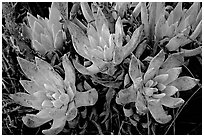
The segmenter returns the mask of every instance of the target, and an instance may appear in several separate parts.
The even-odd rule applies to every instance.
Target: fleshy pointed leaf
[[[69,104],[68,111],[66,113],[67,121],[72,121],[77,115],[78,111],[75,105],[74,101],[73,101]]]
[[[73,84],[74,85],[75,85],[76,77],[75,76],[75,72],[73,67],[70,61],[69,60],[67,55],[64,55],[63,58],[63,64],[62,62],[65,73],[65,81],[64,79],[65,83],[69,83],[69,82]]]
[[[98,9],[97,14],[95,19],[96,25],[97,30],[100,35],[101,33],[103,24],[106,24],[104,25],[108,26],[108,22],[105,16],[100,8],[98,6]]]
[[[44,46],[41,44],[36,40],[34,40],[33,42],[32,40],[32,45],[34,49],[40,53],[41,55],[45,55],[46,51],[47,52]]]
[[[198,34],[202,33],[202,19],[197,26],[194,31],[191,35],[190,37],[191,39],[195,39],[200,35]]]
[[[33,75],[37,73],[38,71],[37,66],[33,63],[22,58],[18,57],[17,58],[18,62],[21,68],[26,75],[29,79],[32,79]]]
[[[19,104],[26,107],[32,107],[32,102],[29,100],[35,100],[35,97],[26,93],[20,92],[17,93],[8,95],[11,96],[9,97],[13,99],[15,103]]]
[[[141,2],[139,2],[134,9],[132,13],[132,15],[134,18],[138,18],[137,17],[141,11]]]
[[[73,60],[73,64],[76,69],[81,73],[85,75],[91,75],[91,71],[90,73],[84,66],[79,63],[78,64],[78,60]]]
[[[27,38],[31,40],[32,40],[32,32],[31,28],[27,27],[27,26],[24,22],[22,25],[22,33],[23,37]]]
[[[32,32],[32,36],[33,40],[36,40],[41,43],[41,34],[45,33],[44,32],[44,31],[43,27],[39,24],[41,23],[38,23],[36,20],[34,23],[34,27]]]
[[[135,106],[137,110],[137,113],[142,114],[142,115],[147,113],[148,111],[148,109],[145,102],[144,96],[139,92],[137,92],[137,96],[135,102]]]
[[[37,21],[37,18],[33,16],[33,15],[28,12],[27,11],[27,16],[29,24],[29,25],[31,28],[32,30],[34,27],[34,22]]]
[[[130,77],[135,84],[136,80],[135,82],[136,78],[141,77],[141,72],[142,74],[140,64],[138,59],[137,59],[133,54],[130,62],[129,71],[129,73]]]
[[[61,23],[60,25],[59,21],[61,17],[61,14],[58,9],[57,9],[53,3],[51,4],[51,8],[49,8],[49,21],[48,21],[50,26],[54,25],[53,26],[55,27],[52,28],[53,38],[54,39],[55,38],[58,31],[61,30]]]
[[[24,123],[27,127],[34,128],[38,127],[50,121],[51,120],[53,119],[47,114],[47,117],[41,118],[37,115],[39,114],[35,115],[31,114],[28,114],[22,118],[23,123]],[[45,115],[46,117],[46,114]]]
[[[120,17],[118,17],[118,18],[115,25],[115,38],[116,46],[121,47],[123,42],[123,35],[124,31],[123,33],[123,27],[122,22]]]
[[[59,30],[56,35],[54,43],[54,48],[60,50],[58,49],[62,49],[64,40],[63,39],[63,33],[65,33],[61,30]]]
[[[160,74],[162,75],[157,75],[156,78],[155,76],[153,80],[159,82],[157,83],[162,83],[166,81],[168,79],[169,75],[170,74]]]
[[[91,23],[89,22],[94,21],[94,18],[91,10],[87,2],[80,2],[82,12],[84,16],[88,23]]]
[[[183,63],[184,65],[184,58],[183,53],[173,53],[175,54],[171,54],[165,61],[162,65],[160,71],[159,69],[159,74],[164,74],[165,73],[170,69],[176,67],[180,67]]]
[[[122,48],[121,48],[117,46],[116,45],[113,53],[113,63],[117,65],[118,64],[119,64],[123,61],[124,57],[123,59],[124,55]]]
[[[72,35],[72,39],[73,45],[76,51],[82,56],[87,59],[91,60],[90,57],[90,55],[88,55],[85,53],[85,49],[84,45],[89,46],[90,46],[89,43],[88,37],[85,34],[81,28],[80,28],[76,25],[70,21],[69,21],[67,25],[70,33]]]
[[[63,91],[63,80],[61,76],[56,72],[55,72],[53,68],[50,64],[43,60],[37,57],[35,57],[36,63],[38,70],[38,71],[44,79],[44,81],[45,82],[40,84],[47,84],[48,82],[48,85],[51,85],[55,87],[56,86],[59,90]],[[36,82],[39,83],[41,81],[43,81],[43,80],[38,80],[41,78],[38,78]]]
[[[166,96],[171,96],[175,94],[178,90],[175,86],[167,86],[162,92],[166,94]]]
[[[167,80],[162,83],[165,85],[167,85],[178,78],[179,74],[181,73],[181,69],[183,68],[180,67],[174,67],[176,68],[172,68],[167,71],[166,74],[168,74],[168,76]]]
[[[191,42],[192,41],[188,39],[183,33],[180,33],[178,34],[172,38],[166,46],[166,48],[170,51],[174,51],[178,49],[178,48],[183,46]]]
[[[116,98],[116,103],[119,104],[123,105],[127,104],[131,102],[135,102],[136,100],[136,92],[133,88],[133,86],[129,87],[130,88],[120,90],[117,97]]]
[[[132,108],[126,108],[124,105],[123,109],[125,116],[128,117],[132,116],[134,114]]]
[[[147,37],[149,37],[149,28],[148,15],[147,11],[146,2],[142,2],[141,5],[141,20],[144,25],[144,30],[146,38]]]
[[[40,34],[41,38],[40,36],[42,46],[46,49],[47,52],[50,51],[54,50],[54,46],[53,42],[49,41],[49,39],[48,35],[42,34]]]
[[[180,77],[174,81],[169,84],[170,86],[174,86],[180,91],[190,90],[191,89],[198,84],[199,80],[197,79],[192,78],[188,76],[182,76],[184,77]]]
[[[155,32],[156,38],[158,41],[162,39],[164,35],[165,35],[168,28],[168,25],[164,15],[162,15],[159,19],[155,27]]]
[[[85,92],[77,92],[75,96],[75,100],[76,106],[77,108],[83,106],[91,106],[95,104],[98,99],[98,94],[96,90],[97,89],[91,89]]]
[[[181,98],[175,98],[168,96],[164,96],[166,97],[161,98],[161,100],[160,100],[162,105],[163,105],[170,108],[176,108],[181,106],[184,102],[185,101]]]
[[[163,63],[165,59],[165,54],[163,50],[161,50],[150,62],[148,69],[148,70],[152,68],[157,69],[161,68],[160,67]]]
[[[159,123],[164,124],[168,123],[171,119],[172,117],[169,115],[167,115],[159,101],[155,100],[157,101],[152,101],[148,102],[148,108],[154,119]]]
[[[157,69],[153,68],[149,68],[151,69],[148,69],[146,73],[144,75],[144,83],[145,83],[149,80],[153,78],[156,74],[157,73]]]
[[[141,26],[139,27],[134,31],[132,36],[129,42],[124,46],[122,46],[123,50],[123,55],[124,53],[123,59],[124,59],[131,54],[140,43],[144,37],[143,36],[144,31],[144,27],[143,25],[139,25]]]
[[[20,82],[23,87],[28,93],[32,94],[36,92],[42,90],[40,91],[45,90],[44,87],[41,86],[36,84],[34,81],[22,80],[20,80]]]
[[[50,129],[44,130],[42,132],[43,134],[48,135],[55,135],[61,132],[63,129],[65,125],[66,119],[66,117],[64,117],[57,119],[53,119],[52,127]]]

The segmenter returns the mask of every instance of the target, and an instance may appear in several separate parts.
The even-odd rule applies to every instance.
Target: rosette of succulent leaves
[[[22,118],[23,123],[27,126],[31,128],[35,128],[40,126],[48,122],[53,121],[51,128],[41,131],[45,134],[57,134],[62,131],[65,125],[66,121],[72,121],[76,117],[78,112],[77,108],[83,106],[91,106],[95,104],[98,98],[98,94],[96,90],[89,85],[89,90],[82,92],[77,91],[75,85],[75,72],[73,67],[67,56],[68,55],[64,55],[62,64],[65,72],[64,80],[53,68],[50,64],[37,57],[35,58],[35,62],[30,62],[22,58],[18,57],[17,59],[19,63],[22,70],[29,80],[20,80],[21,84],[26,91],[27,92],[19,92],[14,94],[10,94],[10,97],[17,103],[25,107],[30,107],[40,111],[36,114],[28,114]]]
[[[136,6],[134,10],[134,14],[133,14],[135,18],[139,15],[141,15],[141,21],[144,26],[145,36],[147,39],[147,44],[150,45],[154,45],[152,46],[153,54],[157,53],[156,52],[158,47],[167,49],[169,51],[182,51],[184,52],[184,56],[188,57],[193,56],[200,54],[201,54],[202,50],[201,48],[202,38],[202,7],[200,2],[194,2],[189,9],[184,9],[182,6],[182,2],[178,2],[174,9],[171,5],[165,6],[165,2],[148,2],[150,3],[143,2],[139,2]],[[197,43],[193,45],[195,46],[186,46],[190,44],[191,43]]]
[[[70,21],[68,23],[68,28],[72,38],[73,45],[77,53],[85,59],[84,64],[80,64],[80,63],[74,60],[75,67],[83,74],[91,75],[99,72],[111,75],[115,72],[114,66],[119,64],[136,48],[143,38],[143,25],[141,25],[137,28],[134,31],[131,38],[124,44],[125,42],[124,38],[125,34],[123,29],[123,25],[120,17],[118,17],[114,25],[115,30],[112,34],[110,31],[110,27],[109,23],[101,9],[97,4],[93,3],[91,4],[91,8],[87,2],[81,2],[80,4],[83,15],[88,23],[84,24],[78,20],[76,24]]]
[[[50,8],[49,9],[49,18],[42,18],[41,16],[37,15],[37,18],[28,12],[27,15],[28,22],[28,26],[24,24],[23,25],[23,36],[29,38],[32,42],[32,47],[43,56],[49,52],[53,52],[57,50],[62,50],[64,41],[65,41],[66,37],[65,33],[62,28],[62,24],[60,23],[61,15],[60,11],[58,10],[54,4],[55,3],[52,3]]]
[[[145,115],[149,112],[155,120],[159,123],[163,124],[167,123],[172,119],[171,115],[167,115],[168,109],[163,108],[175,108],[179,107],[184,103],[183,99],[176,96],[176,93],[184,91],[191,89],[198,84],[199,80],[188,76],[178,77],[182,70],[182,65],[184,60],[183,53],[176,53],[172,54],[165,59],[165,54],[162,49],[150,62],[146,72],[142,72],[140,62],[133,54],[130,63],[129,70],[129,74],[127,74],[125,81],[129,81],[127,79],[129,76],[133,84],[127,88],[120,90],[116,99],[117,104],[123,105],[123,109],[126,116],[129,117],[135,113],[137,113],[139,115]],[[134,103],[135,109],[136,107],[136,112],[131,108],[125,106],[130,103]],[[125,86],[128,83],[126,82]]]

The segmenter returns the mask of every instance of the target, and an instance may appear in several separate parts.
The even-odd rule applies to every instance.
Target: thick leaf
[[[35,100],[35,97],[26,93],[20,92],[17,93],[8,95],[11,96],[9,97],[13,99],[15,103],[19,104],[26,107],[32,107],[32,102],[29,100]]]
[[[174,81],[169,84],[170,86],[174,86],[180,91],[190,90],[191,89],[198,84],[199,80],[197,79],[192,78],[188,76],[182,76],[184,77],[180,77]]]
[[[178,90],[175,86],[167,86],[162,92],[166,94],[166,96],[171,96],[175,94]]]
[[[141,2],[139,2],[134,9],[132,13],[132,15],[134,18],[138,18],[137,17],[141,11]]]
[[[148,104],[148,108],[151,114],[155,120],[159,123],[164,124],[168,123],[171,119],[172,117],[169,115],[167,115],[162,106],[160,102],[156,100],[155,101],[153,100],[154,101],[149,101]]]
[[[139,60],[138,60],[133,54],[130,62],[129,71],[129,73],[130,77],[135,84],[136,80],[135,82],[136,78],[141,77],[141,73],[142,74]]]
[[[123,41],[123,35],[124,31],[123,33],[123,27],[122,22],[120,17],[118,17],[118,18],[115,25],[115,42],[117,47],[122,47]]]
[[[117,65],[121,63],[122,62],[124,58],[122,57],[124,57],[124,53],[122,48],[117,46],[115,46],[115,48],[113,52],[113,63]]]
[[[149,68],[151,69],[148,69],[146,73],[144,75],[144,81],[143,79],[144,83],[145,83],[151,79],[153,79],[157,72],[157,69],[153,68]]]
[[[133,33],[133,34],[129,42],[124,46],[122,46],[123,54],[124,54],[123,59],[124,59],[131,54],[140,43],[144,37],[144,25],[140,25]]]
[[[63,31],[61,30],[59,30],[56,35],[54,42],[54,48],[59,50],[62,49],[64,40],[63,38],[64,36],[62,35],[65,35]]]
[[[145,95],[150,96],[151,96],[156,92],[159,90],[157,88],[153,88],[145,87],[144,90]]]
[[[21,68],[26,75],[29,79],[32,79],[34,74],[38,73],[38,71],[37,66],[33,63],[22,58],[18,57],[17,58],[18,62]]]
[[[180,67],[184,62],[184,60],[183,53],[173,53],[175,54],[171,54],[165,61],[162,65],[160,71],[159,69],[159,74],[164,74],[165,73],[170,69],[176,67]]]
[[[125,116],[128,117],[132,116],[134,114],[132,108],[126,108],[124,105],[123,109]]]
[[[150,62],[149,66],[147,70],[152,69],[150,68],[159,69],[160,67],[163,63],[165,59],[165,54],[163,50],[161,50]]]
[[[68,106],[66,105],[64,105],[59,108],[54,107],[54,108],[49,109],[49,116],[53,118],[54,119],[58,119],[62,117],[66,116],[66,112],[68,108]]]
[[[56,85],[56,88],[59,88],[57,89],[63,91],[63,80],[61,76],[56,72],[55,71],[51,65],[47,62],[37,57],[35,57],[37,67],[39,72],[44,78],[45,84],[49,83],[49,85],[51,85],[55,87]],[[39,81],[44,81],[42,80],[38,80],[35,82],[39,83]]]
[[[195,26],[197,26],[202,19],[202,6],[198,14],[196,19],[196,23]]]
[[[176,7],[175,7],[173,11],[172,10],[169,16],[167,22],[168,20],[168,24],[170,27],[170,25],[175,23],[176,22],[181,18],[182,14],[182,2],[179,2]]]
[[[191,35],[190,38],[194,40],[195,39],[199,36],[200,33],[202,33],[202,19],[197,26],[194,31]]]
[[[74,85],[75,85],[76,77],[75,76],[75,72],[73,67],[70,61],[71,60],[69,60],[67,55],[64,55],[63,58],[63,62],[62,62],[65,73],[65,81],[64,79],[65,84],[68,84],[69,82],[73,84]]]
[[[135,106],[137,110],[137,113],[142,114],[142,115],[147,113],[148,111],[146,104],[145,99],[141,92],[139,91],[138,90],[137,95],[135,102]]]
[[[165,35],[168,28],[168,26],[166,25],[168,25],[164,15],[162,15],[159,19],[159,20],[156,25],[155,28],[155,32],[156,38],[158,41],[162,39],[164,35]]]
[[[31,28],[32,30],[34,27],[34,22],[37,21],[37,18],[33,16],[33,15],[28,12],[27,11],[27,16],[29,24],[29,25]]]
[[[53,38],[53,40],[56,36],[58,31],[61,30],[61,23],[60,25],[59,21],[61,17],[61,15],[59,11],[54,5],[53,2],[50,9],[49,7],[49,21],[48,21],[50,26],[53,26],[51,25],[54,24],[54,27],[53,28],[51,27],[52,28]]]
[[[72,121],[77,115],[78,111],[75,105],[75,102],[73,101],[69,104],[68,111],[66,113],[67,121]]]
[[[127,104],[131,102],[135,102],[136,100],[136,92],[133,87],[133,86],[130,87],[126,89],[123,89],[118,92],[118,96],[116,98],[116,103],[119,104],[123,105]]]
[[[178,48],[183,46],[191,42],[192,41],[188,39],[183,33],[180,33],[178,34],[172,38],[166,46],[166,48],[170,51],[174,51],[178,49]]]
[[[185,101],[181,98],[175,98],[167,96],[164,97],[160,99],[162,100],[160,100],[162,105],[163,105],[170,108],[176,108],[181,106],[184,102]]]
[[[50,129],[44,130],[42,132],[43,134],[50,135],[55,135],[61,132],[63,129],[65,125],[66,121],[66,117],[62,117],[58,119],[53,119],[53,123]]]
[[[95,18],[96,26],[98,33],[101,34],[103,24],[106,24],[104,25],[108,26],[108,22],[106,18],[101,9],[101,8],[98,7],[98,9],[97,14]]]
[[[178,78],[178,77],[181,72],[182,68],[180,67],[174,67],[176,68],[172,68],[167,71],[166,74],[168,74],[168,76],[167,80],[162,83],[165,85],[167,85]]]
[[[39,113],[43,113],[41,112],[40,111],[37,115],[29,114],[28,114],[22,118],[23,123],[28,127],[33,128],[34,128],[38,127],[50,121],[51,120],[52,120],[51,116],[50,118],[48,114],[43,114],[46,116],[42,118],[40,117],[42,116],[38,116],[39,114],[42,115]]]
[[[170,74],[163,74],[155,76],[153,80],[158,82],[159,83],[163,83],[168,79],[169,75]]]
[[[20,80],[20,82],[23,87],[28,93],[32,94],[36,92],[42,90],[40,91],[45,90],[45,88],[39,85],[38,85],[33,81],[24,80]]]
[[[109,46],[109,42],[110,32],[108,26],[105,25],[107,24],[103,24],[102,29],[101,36],[105,42],[107,46]]]
[[[95,20],[94,19],[94,18],[91,10],[87,2],[80,2],[82,12],[84,16],[88,23]]]
[[[145,36],[148,37],[149,37],[149,26],[150,28],[148,20],[148,15],[147,11],[146,2],[142,2],[141,5],[141,20],[143,25],[144,23],[144,28]]]
[[[91,75],[92,73],[87,70],[86,67],[85,67],[79,63],[78,62],[78,58],[77,60],[73,60],[73,64],[76,69],[81,73],[85,75]]]
[[[40,41],[42,45],[46,50],[46,52],[50,51],[54,51],[54,41],[50,41],[50,39],[48,35],[44,34],[40,34],[40,37],[41,41]]]
[[[98,94],[96,90],[97,89],[91,89],[85,92],[77,92],[75,96],[75,100],[76,106],[77,108],[83,106],[91,106],[95,104],[98,99]]]
[[[91,60],[90,57],[90,55],[88,55],[85,53],[85,49],[84,45],[89,46],[90,46],[89,43],[88,37],[85,34],[81,28],[80,28],[76,25],[70,21],[67,24],[69,31],[72,36],[72,39],[73,45],[78,54],[79,54],[85,58]]]
[[[159,84],[158,82],[157,87],[159,91],[163,91],[166,87],[164,84],[160,83]]]

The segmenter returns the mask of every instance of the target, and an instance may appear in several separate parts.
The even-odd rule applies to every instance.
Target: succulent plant
[[[71,121],[76,117],[78,112],[76,108],[83,106],[90,106],[95,104],[98,98],[97,91],[89,86],[88,90],[85,92],[80,92],[76,90],[75,83],[75,73],[71,63],[66,54],[63,57],[63,66],[65,73],[65,79],[63,79],[58,73],[54,71],[53,67],[48,63],[39,58],[35,57],[36,64],[19,57],[17,59],[19,63],[21,68],[25,74],[30,80],[20,80],[21,84],[28,93],[20,92],[14,94],[10,94],[10,97],[17,103],[23,106],[27,107],[31,107],[40,111],[36,114],[28,114],[22,118],[24,124],[29,127],[33,128],[38,127],[52,120],[53,120],[52,128],[45,130],[41,131],[45,134],[57,134],[62,131],[65,125],[66,121]]]
[[[37,51],[42,55],[44,55],[49,51],[53,51],[62,49],[63,43],[66,37],[65,38],[65,33],[62,29],[62,26],[60,22],[59,21],[61,17],[61,15],[59,11],[54,5],[54,3],[53,2],[50,9],[49,7],[49,18],[48,20],[45,16],[45,19],[38,15],[37,14],[37,18],[28,12],[27,14],[27,18],[29,23],[29,27],[24,24],[23,27],[23,33],[24,37],[27,37],[32,40],[32,44],[33,48]]]
[[[138,45],[141,41],[143,37],[143,27],[142,25],[135,30],[131,38],[127,43],[128,44],[123,45],[124,41],[124,38],[123,38],[125,34],[123,30],[123,27],[120,16],[117,20],[115,24],[115,33],[110,34],[108,22],[100,8],[96,6],[92,5],[92,11],[90,8],[88,4],[89,3],[82,2],[81,4],[81,8],[84,16],[88,23],[88,24],[85,31],[83,31],[82,27],[81,27],[75,23],[71,22],[68,22],[68,25],[69,31],[72,36],[72,41],[75,49],[77,53],[89,61],[91,61],[91,65],[89,66],[84,66],[78,63],[78,67],[79,65],[88,73],[95,74],[99,72],[106,73],[107,73],[109,68],[110,69],[114,67],[111,67],[120,64]]]
[[[130,63],[129,70],[129,75],[133,83],[130,87],[121,90],[118,94],[116,101],[118,104],[125,105],[132,102],[135,103],[136,110],[138,114],[145,114],[150,112],[154,119],[161,124],[165,124],[171,120],[171,115],[168,115],[163,108],[163,106],[170,108],[176,108],[181,106],[184,102],[183,98],[172,97],[177,93],[175,92],[183,91],[191,89],[199,83],[197,79],[186,76],[179,77],[182,68],[180,67],[183,62],[183,53],[175,53],[171,55],[165,60],[165,54],[163,50],[162,50],[151,60],[146,72],[142,73],[139,60],[133,55]],[[126,116],[130,116],[134,113],[132,111],[128,111],[124,109]]]
[[[178,2],[178,3],[174,9],[170,6],[165,7],[165,3],[163,2],[152,2],[148,3],[142,2],[136,6],[134,16],[138,16],[141,11],[141,20],[144,25],[145,36],[147,37],[148,41],[147,41],[150,45],[154,45],[153,47],[154,53],[156,53],[158,45],[162,45],[166,42],[165,47],[170,51],[176,51],[180,48],[192,42],[197,40],[201,41],[202,33],[202,7],[201,7],[199,2],[194,2],[189,9],[183,9],[182,6],[182,2]],[[183,49],[181,50],[185,53],[184,56],[193,56],[201,53],[201,47],[196,47],[196,49],[192,50]]]

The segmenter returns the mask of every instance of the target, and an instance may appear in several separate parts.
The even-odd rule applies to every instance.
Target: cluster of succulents
[[[134,30],[131,37],[127,38],[124,30],[122,18],[126,9],[130,3],[117,3],[115,7],[116,12],[111,12],[115,20],[113,32],[110,30],[110,24],[100,7],[94,3],[91,4],[91,9],[87,2],[81,2],[80,6],[83,16],[87,20],[83,23],[77,19],[64,21],[65,25],[71,36],[73,46],[75,50],[84,60],[84,64],[80,64],[77,60],[73,59],[73,66],[66,53],[62,58],[62,64],[65,74],[65,80],[60,76],[49,63],[37,57],[35,59],[35,63],[31,62],[19,57],[17,59],[21,68],[29,80],[20,80],[21,84],[27,93],[21,92],[9,95],[15,102],[26,107],[31,107],[40,111],[36,114],[28,114],[22,118],[24,124],[29,127],[35,128],[53,120],[51,128],[43,131],[44,134],[57,134],[62,131],[65,125],[66,121],[72,121],[77,115],[77,107],[95,105],[98,99],[98,92],[89,85],[86,92],[77,91],[75,83],[76,81],[75,69],[81,73],[87,75],[102,73],[113,75],[115,70],[115,66],[120,65],[125,59],[130,58],[129,62],[129,70],[124,79],[124,84],[130,77],[130,86],[120,90],[117,94],[115,102],[123,106],[124,110],[125,116],[130,117],[135,113],[142,115],[150,113],[155,120],[161,124],[167,124],[172,118],[164,108],[176,108],[181,106],[185,101],[181,98],[175,96],[177,92],[191,89],[198,84],[199,80],[188,76],[179,76],[182,71],[182,66],[184,63],[184,57],[199,54],[201,53],[201,47],[191,50],[177,50],[181,47],[197,39],[201,43],[202,27],[202,8],[197,1],[188,9],[182,9],[182,3],[179,2],[173,10],[169,12],[170,7],[165,7],[164,2],[157,2],[143,3],[145,2],[134,3],[135,7],[132,14],[135,20],[140,14],[142,23]],[[66,38],[65,33],[60,22],[62,16],[59,10],[52,3],[50,11],[49,19],[38,16],[37,18],[28,12],[27,16],[29,24],[23,26],[23,35],[31,39],[33,48],[44,56],[47,52],[61,49]],[[141,68],[145,66],[139,58],[149,44],[155,45],[152,48],[157,55],[152,57],[146,70]],[[129,114],[124,107],[130,103],[135,103],[136,112],[130,108]],[[160,51],[156,48],[165,41],[167,44]],[[167,54],[165,48],[169,51],[178,51],[172,54]]]

